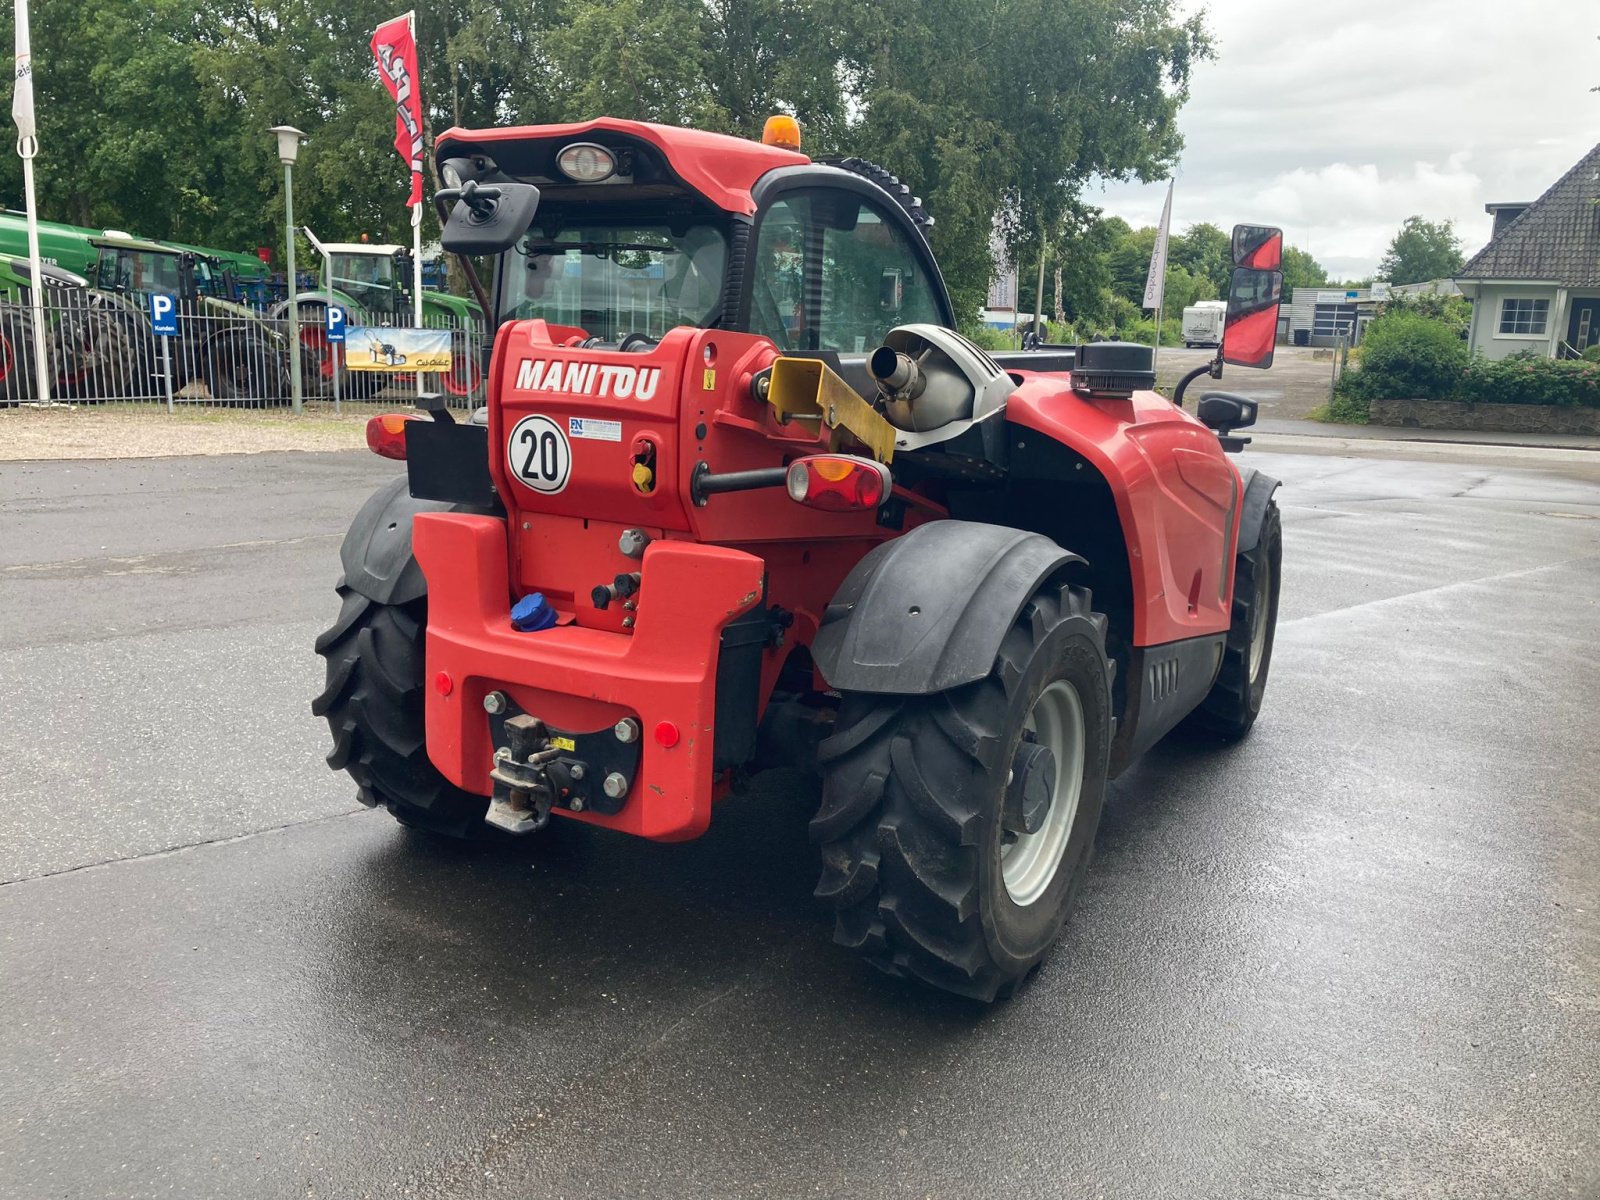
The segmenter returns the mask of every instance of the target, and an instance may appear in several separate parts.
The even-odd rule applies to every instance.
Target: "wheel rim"
[[[1265,654],[1269,624],[1268,608],[1271,590],[1271,567],[1270,562],[1264,554],[1256,566],[1256,580],[1249,657],[1249,679],[1253,685],[1257,680]]]
[[[1053,754],[1056,769],[1051,805],[1043,827],[1033,834],[1020,834],[1001,850],[1001,867],[1005,887],[1013,902],[1024,908],[1038,900],[1054,880],[1067,848],[1078,807],[1082,785],[1086,737],[1082,700],[1071,683],[1059,679],[1044,690],[1036,701],[1023,727]]]

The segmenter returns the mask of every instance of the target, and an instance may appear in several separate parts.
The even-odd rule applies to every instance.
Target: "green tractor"
[[[29,259],[0,253],[0,404],[11,406],[23,401],[40,399],[34,350],[34,320],[31,304],[33,277]],[[71,339],[61,336],[62,314],[73,312],[77,307],[72,300],[87,293],[88,279],[53,263],[40,262],[45,288],[43,300],[46,321],[47,359],[57,367],[58,377],[76,368],[63,351]]]
[[[294,299],[300,310],[300,344],[306,395],[331,396],[335,366],[345,361],[341,350],[327,341],[325,311],[330,302],[346,309],[348,326],[410,326],[414,318],[411,287],[412,265],[408,249],[396,244],[324,243],[308,228],[302,230],[323,261],[322,285],[318,290],[301,292]],[[480,307],[473,301],[444,292],[425,290],[421,298],[425,326],[452,329],[452,370],[443,377],[444,390],[455,396],[469,395],[481,382],[481,366],[477,353],[478,336],[485,327]],[[271,318],[286,323],[289,305],[286,299],[271,310]],[[380,385],[368,381],[353,394],[368,394]]]
[[[252,309],[229,298],[239,293],[233,267],[218,257],[110,232],[104,237],[90,239],[98,252],[93,291],[115,309],[116,321],[98,323],[100,337],[112,343],[109,353],[96,354],[97,368],[86,382],[85,397],[149,397],[162,394],[163,353],[149,322],[149,296],[169,294],[177,301],[180,333],[169,346],[173,393],[187,399],[276,402],[290,396],[287,333]]]

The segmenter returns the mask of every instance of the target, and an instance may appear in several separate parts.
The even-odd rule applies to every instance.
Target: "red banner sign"
[[[409,165],[412,175],[409,205],[420,205],[423,194],[422,169],[423,140],[418,59],[411,13],[382,24],[372,37],[370,45],[378,64],[381,78],[396,103],[396,150]]]

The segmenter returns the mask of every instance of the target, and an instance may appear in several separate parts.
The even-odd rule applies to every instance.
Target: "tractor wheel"
[[[251,330],[237,329],[219,334],[207,346],[207,385],[214,400],[254,406],[282,403],[290,394],[287,374],[279,350],[263,337]]]
[[[1056,942],[1088,865],[1104,796],[1111,723],[1110,671],[1104,648],[1105,619],[1091,612],[1088,591],[1055,583],[1036,592],[1006,636],[987,679],[931,696],[845,694],[834,734],[818,749],[824,778],[821,808],[811,823],[812,838],[822,844],[823,869],[816,895],[836,911],[835,941],[859,949],[876,968],[983,1001],[1011,995]]]
[[[1219,674],[1210,692],[1186,722],[1193,728],[1231,741],[1241,738],[1250,730],[1261,710],[1271,659],[1279,604],[1282,545],[1281,521],[1276,503],[1269,501],[1256,547],[1237,556],[1231,621]]]
[[[30,312],[8,306],[0,314],[0,405],[10,408],[24,401],[38,399],[33,339],[33,325]]]
[[[443,376],[444,388],[449,395],[456,397],[470,396],[482,383],[482,372],[475,355],[472,342],[461,333],[453,333],[452,338],[451,370]]]
[[[380,605],[341,582],[337,588],[343,604],[335,624],[318,638],[315,650],[326,659],[326,688],[312,703],[313,714],[327,718],[335,743],[326,760],[333,769],[347,771],[357,784],[359,801],[372,808],[383,804],[403,825],[460,839],[488,833],[484,820],[489,798],[460,790],[442,776],[427,756],[424,719],[424,642],[426,623],[426,597],[403,605]]]

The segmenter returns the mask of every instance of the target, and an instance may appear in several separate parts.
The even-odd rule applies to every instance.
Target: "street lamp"
[[[299,318],[297,296],[292,188],[292,171],[304,133],[293,126],[281,125],[269,130],[277,136],[278,155],[285,171],[286,246],[290,334],[290,358],[293,411],[297,414],[303,412]]]

